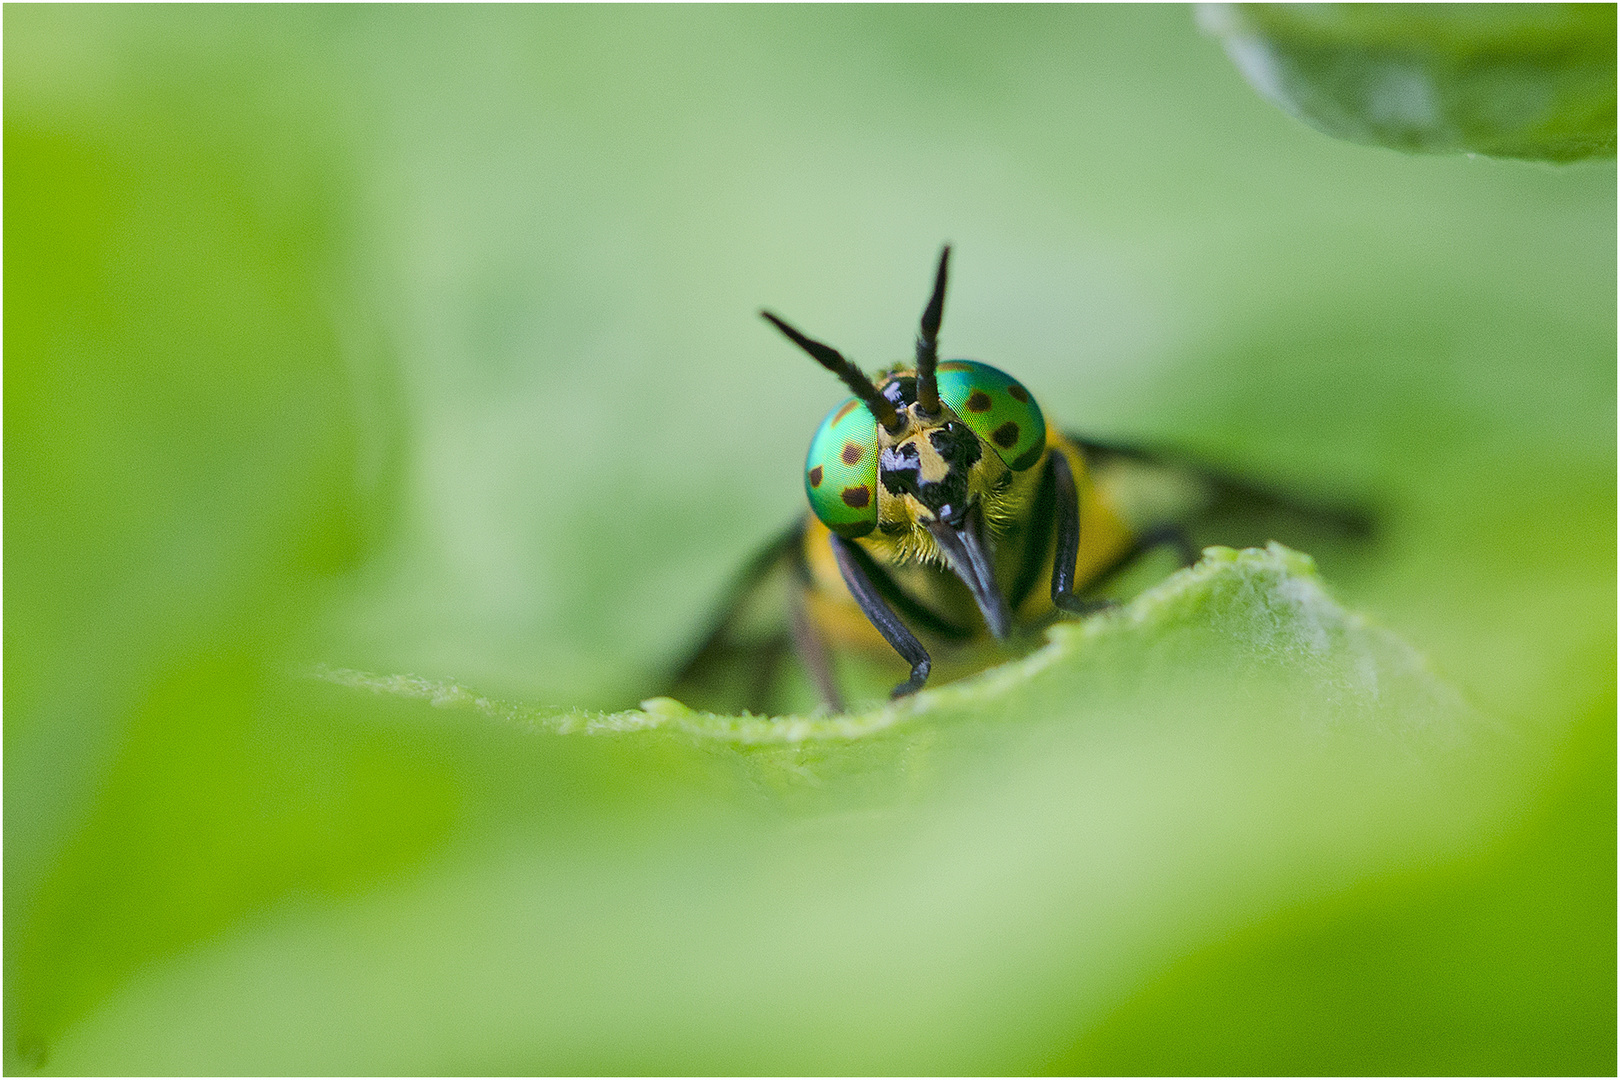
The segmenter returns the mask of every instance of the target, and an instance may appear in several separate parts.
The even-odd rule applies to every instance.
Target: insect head
[[[805,467],[805,489],[813,512],[828,529],[847,540],[867,536],[886,544],[889,557],[944,563],[970,587],[993,631],[1005,631],[1007,613],[991,578],[990,540],[996,524],[1011,511],[1003,504],[1016,479],[1046,458],[1046,428],[1039,405],[1015,379],[990,365],[968,360],[938,361],[937,348],[950,248],[942,251],[933,292],[922,318],[914,368],[896,364],[875,384],[857,367],[828,345],[808,338],[769,311],[760,314],[844,382],[855,395],[829,412],[812,439]]]

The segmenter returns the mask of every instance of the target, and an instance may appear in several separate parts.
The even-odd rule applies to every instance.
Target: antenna
[[[893,404],[881,395],[867,376],[856,366],[831,347],[807,337],[772,313],[762,310],[760,314],[822,365],[839,377],[854,394],[863,402],[882,425],[893,434],[900,431],[904,424]]]
[[[951,247],[947,243],[942,250],[932,295],[921,319],[919,335],[916,343],[917,401],[920,412],[930,416],[939,415],[941,404],[937,387],[936,369],[938,360],[937,339],[941,323],[947,280],[947,270]]]

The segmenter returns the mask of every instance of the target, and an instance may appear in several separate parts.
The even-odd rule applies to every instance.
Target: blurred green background
[[[8,1072],[1613,1072],[1615,1065],[1615,163],[1559,165],[1399,153],[1332,140],[1268,105],[1181,7],[119,8],[10,6],[5,10],[6,390],[5,1062]],[[1061,424],[1098,437],[1170,443],[1271,482],[1376,502],[1388,522],[1373,557],[1321,564],[1334,593],[1414,646],[1507,747],[1475,776],[1454,757],[1387,790],[1354,779],[1316,806],[1302,778],[1333,776],[1332,761],[1265,741],[1294,699],[1230,699],[1240,735],[1204,723],[1197,694],[1114,708],[1140,727],[1073,714],[1038,746],[1003,716],[965,752],[946,726],[917,725],[874,760],[822,773],[812,798],[782,798],[759,771],[810,766],[669,734],[561,737],[315,682],[312,664],[441,678],[555,708],[624,708],[659,690],[736,566],[800,510],[804,441],[841,391],[753,316],[766,303],[869,366],[905,356],[939,243],[957,244],[944,348],[1015,371]],[[1444,843],[1412,840],[1464,802]],[[1296,844],[1283,807],[1322,827]],[[909,768],[934,739],[942,766]]]

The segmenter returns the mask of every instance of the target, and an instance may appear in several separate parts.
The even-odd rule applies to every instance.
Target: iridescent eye
[[[877,423],[869,409],[857,399],[851,398],[832,411],[824,420],[813,438],[807,455],[805,486],[810,504],[817,517],[832,531],[847,538],[863,536],[874,529],[878,520],[877,497],[878,450]]]
[[[1012,377],[992,366],[974,361],[952,360],[938,364],[938,389],[940,397],[975,433],[992,445],[1003,460],[1015,471],[1027,469],[1039,461],[1046,442],[1046,429],[1041,410],[1031,395]]]

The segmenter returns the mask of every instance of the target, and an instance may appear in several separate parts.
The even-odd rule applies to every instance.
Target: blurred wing
[[[1067,437],[1082,448],[1096,487],[1139,535],[1164,524],[1179,526],[1198,549],[1215,543],[1235,547],[1259,546],[1274,539],[1309,552],[1322,545],[1366,544],[1375,537],[1377,514],[1357,500],[1305,494],[1241,477],[1180,452],[1108,443],[1071,435]]]

